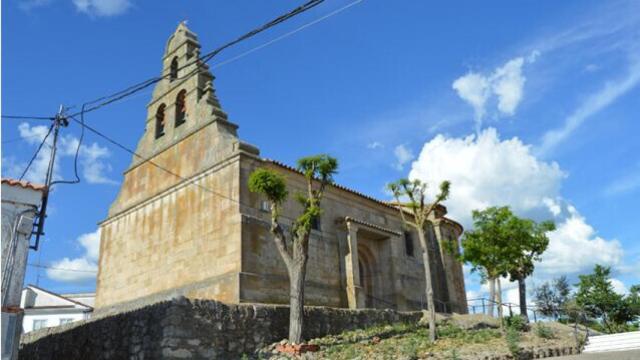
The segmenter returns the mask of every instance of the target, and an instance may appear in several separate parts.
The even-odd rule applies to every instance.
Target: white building
[[[42,328],[57,326],[89,318],[93,310],[93,306],[96,293],[57,294],[29,284],[22,292],[21,306],[24,310],[23,329],[25,333]]]
[[[2,359],[16,359],[23,313],[20,307],[21,293],[23,285],[34,220],[38,215],[41,202],[46,190],[44,186],[11,179],[1,179],[2,226],[2,284],[1,288],[2,298]]]

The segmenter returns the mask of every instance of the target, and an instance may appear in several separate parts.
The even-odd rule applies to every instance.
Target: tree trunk
[[[489,286],[489,298],[490,300],[488,306],[488,312],[489,316],[493,317],[494,315],[494,304],[496,296],[495,291],[495,279],[493,278],[488,278]]]
[[[503,314],[502,299],[502,295],[500,278],[498,277],[496,278],[497,286],[497,293],[496,291],[497,297],[498,317],[499,317],[501,325],[502,328],[503,326]]]
[[[432,282],[431,273],[429,252],[424,231],[424,229],[418,228],[419,239],[422,247],[423,253],[423,263],[425,271],[425,283],[426,287],[425,289],[428,309],[429,315],[429,336],[431,342],[435,341],[436,337],[436,320],[435,305]]]
[[[296,236],[292,245],[292,259],[288,267],[290,283],[290,314],[289,337],[289,342],[297,344],[302,343],[304,300],[304,287],[306,275],[308,256],[309,233],[302,230]]]
[[[302,338],[304,302],[304,286],[306,271],[306,267],[303,262],[299,262],[294,259],[294,263],[291,270],[289,271],[290,283],[290,313],[289,336],[289,343],[301,344]]]
[[[526,286],[524,278],[518,278],[519,301],[519,303],[521,316],[523,316],[526,322],[529,322],[527,310],[526,297]]]

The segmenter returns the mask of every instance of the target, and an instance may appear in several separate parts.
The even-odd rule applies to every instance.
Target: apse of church
[[[135,157],[126,171],[120,191],[101,225],[101,243],[96,302],[97,310],[122,306],[132,302],[145,303],[181,295],[193,298],[215,299],[226,303],[288,303],[288,279],[285,266],[269,234],[270,214],[265,199],[247,189],[247,181],[251,172],[259,167],[268,167],[285,174],[291,192],[305,189],[304,177],[288,165],[260,157],[259,149],[238,139],[237,125],[229,121],[216,96],[213,84],[214,78],[206,65],[199,62],[200,46],[196,35],[181,23],[167,43],[162,61],[164,79],[157,84],[148,106],[144,130],[136,151],[144,158]],[[307,281],[305,285],[306,304],[351,308],[392,308],[403,310],[424,308],[426,300],[421,251],[416,233],[405,232],[397,209],[388,204],[339,185],[328,187],[322,204],[323,212],[311,233]],[[432,219],[429,241],[432,248],[432,273],[438,310],[466,313],[467,307],[462,266],[455,259],[462,227],[446,217],[446,208],[439,207]],[[293,219],[299,210],[293,199],[283,205],[283,218]]]

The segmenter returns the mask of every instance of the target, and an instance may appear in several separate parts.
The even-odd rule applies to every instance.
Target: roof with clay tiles
[[[380,200],[344,186],[333,182],[332,186],[339,189],[374,202],[387,207],[397,210],[397,206],[385,201]],[[276,160],[270,159],[264,159],[264,161],[296,173],[302,174],[300,171],[293,167]],[[440,219],[454,226],[458,227],[462,234],[463,229],[462,225],[455,221],[451,219],[441,215]],[[446,211],[446,207],[443,205],[437,205],[441,208]]]
[[[47,187],[44,185],[33,183],[26,181],[17,180],[8,178],[2,178],[1,181],[2,184],[6,184],[10,186],[18,186],[26,189],[30,189],[38,191],[44,191]]]

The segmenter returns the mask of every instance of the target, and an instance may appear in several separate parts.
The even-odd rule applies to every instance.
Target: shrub
[[[506,340],[508,348],[510,352],[516,359],[520,351],[520,347],[519,345],[520,339],[520,335],[518,331],[511,327],[507,329],[506,336]]]
[[[460,360],[460,357],[459,357],[457,352],[456,349],[452,349],[449,360]]]
[[[507,328],[512,329],[513,329],[520,332],[529,330],[528,329],[528,325],[524,317],[520,315],[512,315],[514,316],[505,317],[505,321]]]
[[[555,334],[553,330],[549,327],[545,325],[542,323],[538,323],[536,326],[536,335],[541,338],[546,339],[551,339],[555,338]]]

